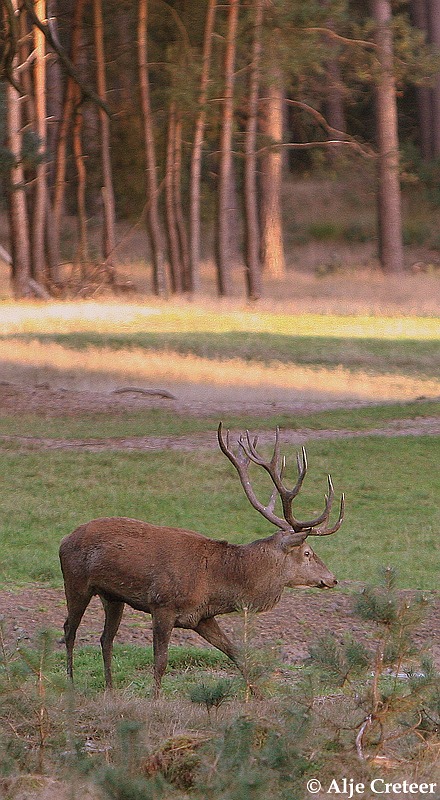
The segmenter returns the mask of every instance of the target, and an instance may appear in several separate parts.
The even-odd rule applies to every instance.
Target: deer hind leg
[[[167,666],[168,660],[168,649],[169,643],[176,618],[174,613],[171,614],[167,609],[157,609],[152,612],[153,642],[154,668],[154,694],[155,698],[159,697],[162,678]]]
[[[68,615],[64,624],[64,638],[67,654],[67,674],[73,681],[73,652],[76,634],[78,628],[85,611],[91,599],[91,595],[82,596],[76,594],[72,598],[66,589],[66,597],[67,601]]]
[[[215,618],[209,618],[200,621],[195,630],[198,634],[215,647],[225,653],[234,663],[241,670],[239,654],[239,650],[224,633],[217,622]]]
[[[100,598],[104,608],[105,614],[105,622],[103,632],[101,636],[100,641],[104,665],[105,683],[107,688],[112,688],[112,677],[111,666],[113,645],[113,641],[118,630],[124,609],[124,602],[120,601],[109,600],[100,595]]]

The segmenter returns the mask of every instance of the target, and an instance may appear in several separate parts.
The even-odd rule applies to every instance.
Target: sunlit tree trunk
[[[101,136],[101,157],[103,184],[102,193],[104,223],[103,232],[103,255],[108,265],[116,245],[115,222],[115,205],[113,185],[110,140],[110,120],[103,108],[99,108],[99,117]],[[96,66],[98,96],[105,102],[107,98],[103,28],[102,7],[102,0],[93,0],[94,18],[94,33]]]
[[[403,270],[403,253],[401,199],[399,171],[399,147],[397,117],[396,91],[393,67],[393,52],[392,13],[390,0],[372,0],[372,12],[376,27],[375,39],[377,46],[377,56],[379,64],[379,71],[376,88],[376,118],[378,153],[378,212],[379,256],[384,272],[395,273]]]
[[[38,153],[40,160],[36,167],[36,174],[34,191],[31,238],[32,242],[32,270],[34,279],[41,285],[46,284],[48,278],[45,255],[45,235],[47,208],[47,170],[45,154],[47,145],[46,80],[46,42],[45,37],[41,30],[34,25],[33,31],[34,45],[34,87],[36,132],[39,140]],[[36,0],[34,7],[38,18],[43,22],[46,17],[46,7],[45,0]]]
[[[201,74],[197,116],[196,117],[190,167],[190,207],[189,218],[190,240],[190,260],[191,288],[197,290],[200,286],[200,244],[201,240],[200,219],[201,178],[202,152],[206,119],[206,106],[212,50],[212,40],[215,18],[216,0],[208,0],[205,25]]]
[[[10,234],[10,246],[12,261],[11,281],[15,298],[23,298],[31,295],[30,284],[30,254],[28,217],[25,190],[25,177],[21,160],[22,140],[22,99],[16,88],[9,81],[6,86],[6,146],[15,160],[9,171],[8,180],[8,210]],[[17,86],[19,82],[18,64],[19,59],[16,54],[11,65],[11,75]],[[18,0],[13,0],[14,12],[17,12]]]
[[[84,115],[84,105],[80,87],[75,82],[74,91],[72,137],[72,146],[76,177],[76,206],[77,240],[75,259],[80,268],[82,279],[87,280],[89,271],[89,253],[86,197],[87,193],[87,181],[86,156],[83,145]],[[83,19],[79,19],[77,63],[79,75],[83,74],[87,65],[87,56],[84,33]]]
[[[284,277],[286,272],[283,239],[282,210],[281,200],[283,156],[280,147],[275,146],[283,141],[283,80],[280,68],[273,58],[267,84],[264,89],[265,101],[262,105],[262,130],[273,146],[269,145],[267,151],[262,160],[262,241],[261,245],[263,268],[267,276],[274,279],[280,279]]]
[[[217,264],[217,281],[218,291],[221,296],[232,294],[231,263],[231,207],[233,116],[234,70],[236,50],[236,41],[239,7],[239,0],[229,0],[228,7],[228,16],[224,68],[224,91],[222,101],[222,114],[219,153],[218,205],[216,258]]]
[[[143,124],[146,165],[146,173],[148,196],[148,208],[147,215],[153,263],[153,291],[159,295],[166,295],[165,260],[163,238],[159,215],[157,168],[156,163],[153,125],[151,108],[147,50],[147,32],[148,4],[147,0],[139,0],[138,13],[138,53],[139,75],[141,105]]]
[[[47,92],[47,165],[46,226],[46,250],[48,273],[51,285],[59,285],[62,281],[59,259],[59,243],[56,237],[53,208],[53,193],[55,177],[55,152],[62,111],[63,93],[61,66],[53,51],[48,48],[46,76]],[[47,15],[52,29],[57,37],[57,0],[47,0]]]
[[[247,118],[245,136],[244,193],[246,289],[249,297],[256,300],[261,295],[260,229],[259,224],[257,180],[257,158],[256,149],[258,118],[258,106],[262,44],[263,0],[255,0],[254,7],[254,27],[252,51],[252,62],[250,67]]]

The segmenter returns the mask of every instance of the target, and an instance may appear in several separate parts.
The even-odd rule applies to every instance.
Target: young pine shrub
[[[429,657],[420,653],[414,641],[414,635],[426,612],[427,600],[422,595],[409,599],[395,591],[395,571],[388,567],[383,572],[381,584],[377,587],[367,587],[356,597],[353,611],[363,620],[375,624],[377,633],[369,645],[352,639],[341,640],[332,635],[325,636],[311,649],[309,663],[324,684],[338,687],[344,690],[339,702],[346,706],[345,727],[351,727],[355,737],[354,744],[359,760],[415,758],[428,744],[432,737],[438,738],[440,726],[440,678]]]
[[[35,648],[19,646],[11,654],[1,637],[0,689],[0,729],[4,730],[0,743],[9,770],[14,773],[44,773],[49,764],[57,759],[57,750],[66,746],[66,734],[64,728],[64,717],[59,707],[59,699],[66,687],[64,676],[61,680],[54,669],[53,632],[45,630],[38,632]]]
[[[209,717],[213,707],[217,718],[219,707],[233,698],[234,690],[234,681],[222,678],[215,682],[211,683],[207,683],[203,682],[192,687],[189,693],[189,697],[192,702],[205,706]]]

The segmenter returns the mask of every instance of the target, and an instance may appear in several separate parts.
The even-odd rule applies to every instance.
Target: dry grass
[[[233,301],[200,300],[193,302],[182,299],[166,302],[150,296],[143,301],[123,302],[115,300],[54,302],[45,303],[35,302],[16,303],[4,301],[0,305],[0,334],[53,332],[66,333],[82,331],[111,332],[135,332],[145,330],[152,332],[213,332],[242,331],[265,332],[303,336],[340,336],[370,338],[427,339],[439,338],[440,322],[437,316],[416,316],[404,305],[397,314],[378,315],[371,312],[344,314],[340,306],[334,314],[319,314],[315,308],[308,312],[300,312],[293,307],[290,312],[284,305],[275,305],[269,310],[265,302],[250,307]],[[440,278],[437,282],[438,294],[430,295],[429,286],[424,286],[424,293],[437,303],[440,316]],[[346,283],[345,292],[350,292],[350,285]]]
[[[357,399],[377,401],[406,400],[420,396],[434,398],[440,395],[440,380],[400,375],[383,375],[362,371],[352,372],[342,367],[331,369],[275,363],[268,365],[256,362],[248,363],[241,359],[216,360],[166,351],[148,351],[141,349],[117,350],[91,347],[86,350],[76,351],[51,342],[43,343],[38,341],[24,342],[18,339],[0,340],[0,360],[4,379],[40,382],[55,380],[66,387],[88,389],[92,388],[111,389],[125,382],[141,385],[162,384],[166,386],[208,384],[219,391],[224,387],[240,387],[244,393],[248,389],[270,392],[279,397],[281,393],[292,392],[319,395],[341,400]]]

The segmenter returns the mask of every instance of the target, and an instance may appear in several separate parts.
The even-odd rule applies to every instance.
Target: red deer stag
[[[73,650],[76,631],[92,596],[99,595],[105,611],[105,622],[101,640],[106,686],[112,687],[111,663],[112,645],[120,623],[125,604],[152,615],[155,693],[158,694],[167,663],[169,642],[173,628],[193,629],[212,645],[224,652],[240,669],[240,650],[224,635],[215,618],[219,614],[227,614],[246,606],[257,612],[271,609],[279,600],[285,587],[335,587],[337,580],[306,542],[307,537],[329,535],[339,530],[344,514],[344,495],[341,499],[339,518],[333,526],[328,525],[334,494],[331,478],[323,512],[314,518],[300,522],[292,513],[292,503],[302,486],[307,470],[306,452],[297,455],[298,477],[293,488],[288,489],[283,482],[285,459],[280,457],[279,429],[277,429],[273,456],[268,462],[257,451],[257,439],[252,440],[248,432],[239,438],[237,453],[229,447],[229,431],[224,438],[221,422],[218,429],[218,444],[237,471],[244,490],[252,506],[278,528],[273,535],[241,546],[212,539],[195,532],[171,527],[162,527],[129,518],[100,518],[82,525],[63,539],[59,550],[67,601],[68,615],[64,626],[68,675],[73,678]],[[261,466],[269,475],[275,486],[266,507],[257,499],[247,474],[250,462]],[[281,499],[283,518],[274,513],[277,496]]]

